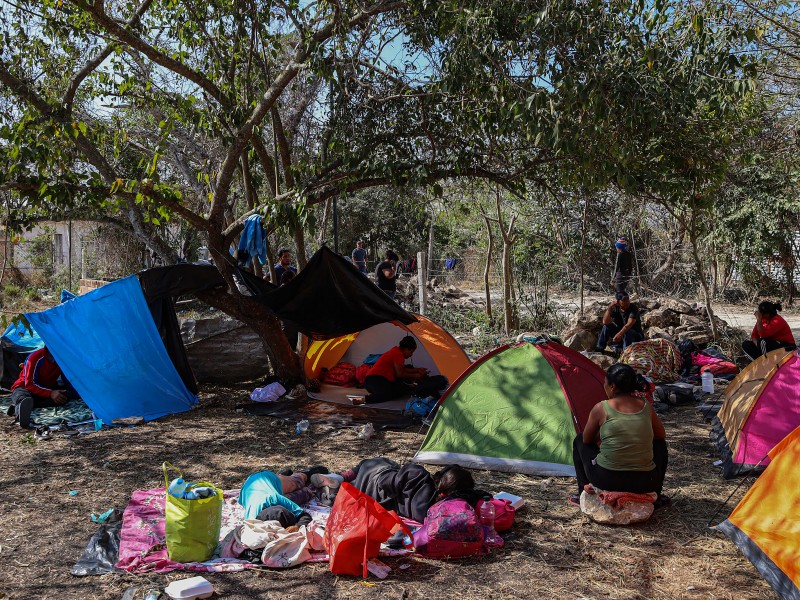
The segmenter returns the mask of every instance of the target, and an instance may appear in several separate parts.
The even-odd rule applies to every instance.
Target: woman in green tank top
[[[646,390],[647,381],[630,366],[619,363],[608,369],[604,386],[608,399],[596,404],[591,411],[584,431],[577,436],[574,443],[573,454],[579,492],[568,497],[571,503],[579,504],[580,493],[588,483],[605,491],[640,493],[656,492],[659,497],[655,505],[665,505],[670,500],[661,494],[668,458],[663,424],[649,403],[633,393]]]

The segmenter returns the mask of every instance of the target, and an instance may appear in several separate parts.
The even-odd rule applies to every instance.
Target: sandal
[[[659,494],[657,498],[654,502],[654,510],[658,510],[667,506],[671,505],[671,498],[668,496],[663,494]]]
[[[573,505],[580,506],[580,494],[578,493],[573,493],[568,496],[567,501],[569,503]]]

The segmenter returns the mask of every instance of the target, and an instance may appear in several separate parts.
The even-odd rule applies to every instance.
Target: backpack
[[[438,400],[431,396],[423,398],[416,396],[412,396],[407,403],[404,410],[405,414],[413,416],[419,416],[424,419],[428,416],[435,407],[438,401]]]
[[[345,387],[350,387],[356,384],[357,380],[356,375],[356,368],[353,364],[345,362],[340,362],[326,372],[324,373],[323,382],[331,385],[335,385]]]
[[[511,529],[514,521],[516,509],[514,508],[509,500],[493,498],[491,501],[494,506],[495,516],[494,525],[496,532],[503,532]],[[481,499],[476,504],[475,510],[476,514],[480,514],[480,509],[484,501]]]
[[[415,550],[422,555],[434,558],[455,558],[477,554],[481,552],[484,544],[484,531],[474,509],[463,499],[447,498],[430,507],[423,524],[413,535]]]

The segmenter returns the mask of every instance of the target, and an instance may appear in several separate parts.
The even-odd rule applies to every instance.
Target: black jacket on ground
[[[393,510],[403,517],[423,522],[429,508],[437,499],[436,485],[430,473],[420,465],[410,464],[400,467],[397,463],[385,458],[374,458],[363,461],[358,465],[356,478],[352,483],[355,487],[373,498],[387,510]]]

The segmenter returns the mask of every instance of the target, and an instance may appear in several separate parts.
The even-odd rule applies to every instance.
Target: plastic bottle
[[[492,502],[492,496],[485,495],[479,511],[479,520],[484,529],[485,537],[485,543],[490,546],[502,545],[503,541],[496,531],[494,526],[495,514],[494,506]]]
[[[707,371],[702,373],[701,377],[702,383],[702,391],[705,393],[714,393],[714,378],[713,373]]]
[[[297,423],[295,433],[298,435],[302,434],[308,431],[310,425],[308,419],[303,419]]]
[[[179,477],[171,482],[169,486],[168,491],[170,495],[176,498],[183,498],[184,496],[187,485],[183,478]]]

